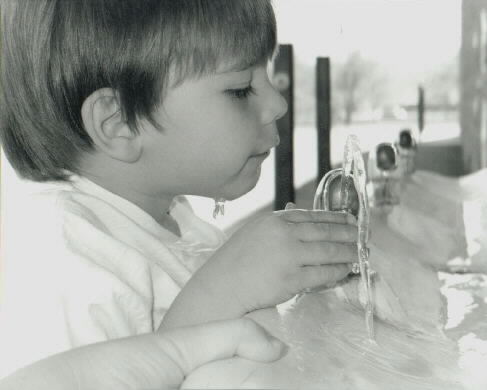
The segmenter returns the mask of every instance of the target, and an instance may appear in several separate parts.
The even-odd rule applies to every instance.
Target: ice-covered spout
[[[415,158],[417,150],[417,145],[415,140],[410,129],[403,129],[399,135],[399,139],[397,145],[398,152],[400,161],[399,165],[402,175],[407,176],[412,174],[415,170]]]

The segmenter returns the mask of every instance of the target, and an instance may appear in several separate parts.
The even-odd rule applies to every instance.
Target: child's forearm
[[[176,298],[166,314],[159,330],[165,330],[177,327],[193,325],[215,320],[233,319],[242,317],[247,311],[238,298],[238,287],[235,283],[230,281],[227,274],[220,268],[215,272],[216,265],[213,258],[193,276]]]

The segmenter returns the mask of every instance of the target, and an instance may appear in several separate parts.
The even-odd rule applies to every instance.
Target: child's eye
[[[249,95],[254,94],[255,94],[255,90],[250,84],[249,86],[244,88],[238,89],[230,89],[226,91],[229,94],[233,97],[237,99],[246,99]]]

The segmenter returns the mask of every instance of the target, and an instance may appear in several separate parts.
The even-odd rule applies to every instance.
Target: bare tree
[[[377,64],[362,57],[359,51],[355,51],[341,64],[336,64],[333,68],[333,81],[334,97],[337,107],[343,114],[343,121],[348,124],[352,122],[354,113],[366,102],[371,106],[378,106],[383,103],[386,98],[387,92],[387,78],[385,74]]]

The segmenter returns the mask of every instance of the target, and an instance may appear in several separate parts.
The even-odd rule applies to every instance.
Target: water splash
[[[372,273],[369,262],[369,249],[367,246],[369,238],[369,227],[370,223],[369,206],[366,188],[366,172],[364,162],[357,137],[353,135],[349,135],[347,139],[344,151],[343,168],[344,177],[352,177],[354,186],[359,198],[358,225],[358,235],[357,248],[361,281],[366,294],[365,311],[365,322],[368,336],[370,340],[374,340],[374,323],[373,319],[374,313],[374,304],[372,294]],[[347,187],[348,180],[342,180],[341,197],[342,205],[346,205],[350,191]]]
[[[223,198],[217,198],[219,199],[215,199],[215,204],[213,212],[213,218],[215,219],[220,216],[224,216],[225,212],[225,204],[226,200]]]

